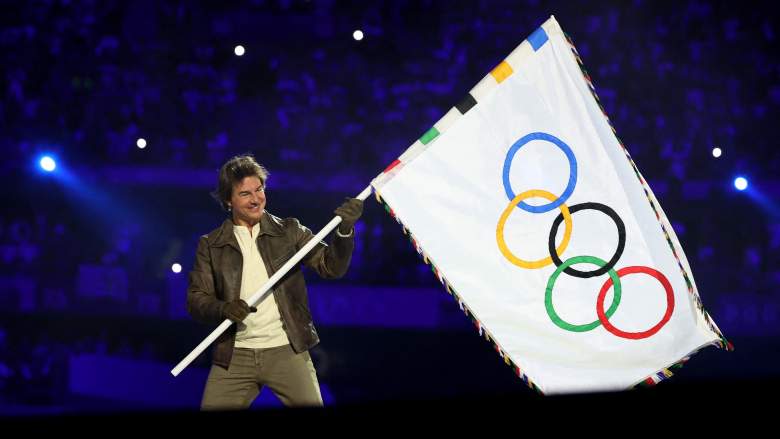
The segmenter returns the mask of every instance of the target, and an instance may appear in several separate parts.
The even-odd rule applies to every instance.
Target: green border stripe
[[[432,127],[420,138],[421,144],[422,142],[425,146],[429,143],[434,139],[440,134],[436,127]]]

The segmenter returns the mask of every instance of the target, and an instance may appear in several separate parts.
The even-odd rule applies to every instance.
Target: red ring
[[[667,278],[660,272],[651,268],[642,266],[629,266],[621,269],[617,271],[618,278],[628,274],[639,273],[645,273],[657,279],[662,285],[666,291],[667,303],[667,310],[660,322],[648,330],[643,332],[626,332],[618,329],[609,322],[604,310],[604,304],[607,292],[613,285],[612,279],[608,277],[605,283],[600,290],[597,300],[597,312],[599,319],[606,330],[619,337],[630,339],[640,339],[650,337],[659,331],[670,319],[674,309],[674,297],[672,287]]]

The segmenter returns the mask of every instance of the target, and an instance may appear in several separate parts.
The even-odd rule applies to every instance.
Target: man
[[[266,201],[265,186],[269,173],[250,155],[233,157],[221,167],[217,189],[214,195],[231,216],[218,228],[200,238],[187,292],[187,309],[194,320],[215,326],[227,318],[235,323],[215,341],[212,353],[212,366],[205,386],[201,410],[248,408],[264,386],[268,386],[286,406],[323,406],[316,373],[308,351],[319,342],[309,309],[305,282],[300,266],[294,267],[256,307],[249,307],[246,301],[288,260],[313,237],[312,232],[293,218],[281,219],[265,211]],[[334,213],[342,217],[331,246],[321,242],[301,261],[323,278],[340,278],[347,271],[354,246],[354,225],[362,213],[362,200],[348,198]]]

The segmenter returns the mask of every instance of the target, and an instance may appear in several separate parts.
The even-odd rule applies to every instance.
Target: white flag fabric
[[[662,209],[603,112],[587,75],[580,69],[579,56],[553,16],[487,75],[451,110],[371,183],[378,198],[401,224],[419,252],[484,335],[519,376],[537,390],[545,394],[623,390],[642,383],[652,384],[672,374],[668,369],[683,362],[696,351],[709,344],[728,348],[728,343],[703,308],[686,257]]]

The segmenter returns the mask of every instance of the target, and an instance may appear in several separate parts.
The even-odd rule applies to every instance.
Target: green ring
[[[579,263],[589,263],[602,267],[608,264],[599,258],[591,256],[576,256],[568,259],[556,269],[548,281],[545,296],[545,307],[552,322],[562,329],[573,332],[584,332],[592,330],[601,325],[601,323],[598,319],[588,324],[578,325],[574,325],[566,322],[558,316],[553,307],[552,302],[552,291],[558,276],[567,268],[571,265]],[[615,312],[620,303],[622,291],[619,277],[614,269],[607,271],[613,282],[614,290],[613,303],[605,313],[608,318],[612,316]]]

